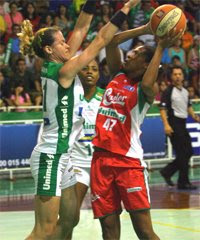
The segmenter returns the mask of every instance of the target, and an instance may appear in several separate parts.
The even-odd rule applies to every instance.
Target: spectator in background
[[[54,25],[54,15],[52,13],[48,12],[43,15],[42,16],[40,20],[39,27],[40,28],[50,27]]]
[[[173,44],[174,45],[170,47],[168,51],[169,55],[171,59],[171,63],[172,63],[172,59],[174,56],[178,56],[180,59],[181,63],[184,68],[186,68],[187,64],[186,66],[186,54],[183,48],[181,48],[181,40],[179,39]]]
[[[22,12],[23,14],[24,19],[26,19],[30,20],[30,21],[33,26],[33,28],[34,32],[38,30],[40,20],[40,16],[38,14],[36,10],[36,8],[33,2],[28,2]]]
[[[0,70],[4,68],[5,66],[5,56],[6,56],[5,52],[6,48],[6,44],[2,41],[0,43]]]
[[[10,35],[6,35],[8,36],[7,43],[6,55],[5,60],[5,64],[7,65],[9,64],[11,68],[15,68],[16,60],[21,56],[20,51],[20,41],[18,36],[17,35],[20,31],[20,25],[16,24],[13,24],[12,27],[12,33]]]
[[[0,16],[6,16],[4,15],[10,12],[9,6],[9,3],[8,2],[4,0],[0,0]]]
[[[154,9],[151,4],[151,1],[149,0],[142,0],[140,9],[137,12],[134,17],[133,28],[138,27],[149,22],[151,15],[154,10]]]
[[[36,9],[36,13],[37,12],[39,16],[42,16],[46,14],[49,10],[49,0],[34,0],[35,5]],[[54,1],[56,0],[52,0]]]
[[[197,95],[193,86],[188,86],[187,88],[189,95],[189,99],[193,100],[194,99],[200,99],[198,95]]]
[[[96,28],[96,27],[99,22],[103,22],[103,26],[104,25],[108,22],[112,15],[113,11],[113,10],[109,1],[100,1],[98,5],[100,6],[97,9],[97,13],[91,25],[92,30],[93,29]]]
[[[200,97],[200,35],[196,35],[195,37],[194,35],[194,44],[192,48],[189,52],[188,57],[188,61],[187,61],[189,69],[189,84],[193,86],[195,90],[198,94]]]
[[[94,26],[94,30],[90,29],[88,33],[86,38],[90,41],[92,41],[96,36],[101,28],[105,25],[103,21],[99,21],[95,27]]]
[[[7,33],[10,34],[12,33],[12,28],[14,24],[21,24],[23,20],[23,18],[22,14],[18,11],[18,7],[16,2],[14,1],[9,3],[10,13],[5,14],[4,18],[7,26]]]
[[[27,66],[27,70],[33,73],[33,74],[37,74],[36,73],[35,65],[38,58],[37,56],[33,55],[26,55],[24,58],[26,66]]]
[[[187,21],[188,29],[189,31],[196,32],[196,28],[197,28],[194,16],[195,14],[196,13],[192,13],[192,14],[185,10],[185,0],[184,2],[180,0],[179,0],[176,2],[176,6],[180,8],[184,13],[186,17]]]
[[[184,77],[183,71],[181,67],[173,67],[171,70],[171,75],[172,85],[167,88],[164,92],[161,99],[160,110],[161,117],[163,122],[164,128],[166,135],[170,137],[171,143],[177,157],[160,171],[160,172],[166,182],[170,186],[175,186],[171,179],[171,178],[178,170],[179,174],[177,184],[177,188],[181,190],[194,190],[198,188],[191,184],[189,180],[189,160],[193,153],[190,136],[186,128],[186,118],[190,115],[195,121],[200,122],[200,117],[195,114],[190,103],[188,91],[183,87]]]
[[[186,55],[192,46],[193,44],[193,36],[191,32],[187,30],[189,29],[188,28],[186,25],[186,30],[183,35],[182,38],[182,46],[181,46],[185,51],[186,53]]]
[[[101,13],[101,21],[105,22],[104,23],[105,25],[108,21],[109,22],[110,19],[113,13],[113,10],[109,2],[110,1],[103,0],[105,1],[100,1],[101,7],[100,5]]]
[[[151,15],[154,10],[154,9],[151,4],[151,1],[149,0],[143,0],[141,4],[141,6],[139,10],[135,13],[133,23],[133,28],[138,27],[149,22]],[[155,46],[155,39],[154,35],[150,34],[146,34],[138,37],[141,41],[143,41],[146,46],[156,47]]]
[[[167,82],[165,80],[161,80],[158,84],[159,91],[158,92],[158,93],[155,98],[156,101],[160,101],[163,93],[167,88],[168,86]]]
[[[55,17],[54,18],[54,24],[60,28],[64,36],[65,38],[72,27],[72,21],[71,21],[67,10],[68,10],[66,5],[62,4],[60,4],[58,8],[58,10]]]
[[[10,98],[14,106],[18,107],[27,106],[31,106],[32,104],[30,97],[28,93],[28,92],[25,91],[24,87],[23,82],[18,82],[18,84],[16,84],[12,95],[11,94],[11,98]],[[25,112],[26,110],[27,109],[19,108],[15,110],[18,112]]]
[[[6,65],[6,45],[3,41],[1,42],[0,43],[0,70],[3,71],[6,77],[10,76],[10,74],[11,70],[9,64],[7,63]]]
[[[182,65],[181,60],[179,56],[176,55],[172,57],[171,61],[171,65],[174,66],[181,66],[182,68]]]
[[[7,106],[11,106],[13,105],[11,100],[10,99],[11,95],[10,86],[9,78],[7,78],[2,70],[0,68],[0,107]]]
[[[171,57],[169,55],[169,49],[167,48],[165,48],[163,52],[163,53],[162,57],[161,62],[164,68],[166,69],[169,63],[170,65],[171,62]]]
[[[0,17],[0,32],[1,40],[3,40],[5,36],[6,32],[6,27],[7,29],[6,23],[3,16],[1,14]]]
[[[87,38],[83,40],[81,47],[76,53],[76,55],[80,55],[90,44],[91,43]]]
[[[25,91],[30,95],[31,99],[35,106],[37,106],[41,105],[42,99],[41,93],[38,88],[38,84],[40,85],[39,81],[33,73],[27,70],[27,67],[24,58],[18,58],[16,62],[16,67],[12,74],[11,79],[11,84],[12,90],[13,90],[21,84],[24,86],[24,91]]]
[[[130,39],[124,42],[119,45],[120,48],[123,52],[125,54],[131,49],[132,45],[133,39]],[[124,31],[129,30],[129,25],[127,20],[125,21],[123,21],[125,22],[121,25],[120,30],[119,32],[123,32]]]
[[[185,10],[191,14],[197,13],[199,9],[199,0],[188,0],[186,1],[185,2]]]

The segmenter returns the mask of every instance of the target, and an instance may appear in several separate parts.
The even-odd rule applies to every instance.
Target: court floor
[[[167,187],[160,176],[158,171],[150,172],[150,183],[152,207],[152,219],[155,231],[159,235],[161,240],[200,240],[200,189],[193,191],[178,191],[175,187],[171,188]],[[19,179],[14,182],[3,180],[0,181],[0,240],[22,240],[28,235],[31,230],[34,223],[33,200],[33,183],[32,179]],[[94,220],[90,206],[89,196],[88,194],[81,210],[81,218],[78,226],[75,228],[73,238],[75,240],[98,240],[102,239],[100,226],[98,220]],[[133,240],[137,238],[134,232],[127,212],[123,211],[121,215],[121,240]],[[190,178],[194,184],[199,185],[200,181],[200,168],[195,168],[190,170]],[[175,180],[177,176],[172,179]]]

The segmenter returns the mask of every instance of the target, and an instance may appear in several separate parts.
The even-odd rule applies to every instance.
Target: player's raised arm
[[[75,54],[79,48],[83,40],[87,33],[90,26],[91,21],[95,12],[96,5],[96,1],[94,0],[87,0],[84,6],[83,6],[79,16],[77,20],[72,34],[70,38],[67,43],[69,46],[70,55],[71,57],[75,55]]]
[[[178,39],[182,36],[183,32],[182,30],[178,35],[175,31],[177,29],[174,29],[174,31],[170,33],[165,37],[163,39],[159,39],[158,44],[155,51],[154,55],[149,65],[148,66],[143,78],[141,85],[144,93],[149,103],[152,103],[156,94],[157,90],[156,83],[158,72],[159,67],[163,52],[164,49],[170,46]]]

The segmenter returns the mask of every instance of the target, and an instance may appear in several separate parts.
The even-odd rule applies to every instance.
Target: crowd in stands
[[[20,54],[19,46],[20,42],[17,35],[20,31],[20,25],[24,19],[30,19],[35,31],[43,27],[47,27],[56,25],[60,28],[66,38],[69,39],[77,17],[85,0],[20,0],[12,1],[0,0],[0,87],[0,107],[5,106],[37,106],[42,105],[42,90],[39,76],[42,60],[33,55],[24,57]],[[188,89],[191,99],[196,99],[200,98],[200,75],[199,71],[200,67],[200,15],[199,0],[170,0],[166,1],[162,0],[142,0],[140,4],[130,12],[128,19],[121,26],[121,31],[140,26],[148,22],[154,9],[161,4],[169,3],[176,5],[183,10],[187,19],[187,28],[181,40],[179,40],[172,46],[168,49],[165,49],[163,56],[158,78],[158,83],[160,91],[156,98],[159,102],[161,94],[170,83],[169,74],[171,65],[179,65],[184,69],[185,77],[184,86]],[[107,23],[113,14],[122,7],[124,0],[96,0],[96,8],[97,10],[89,31],[83,43],[81,48],[77,54],[87,47],[91,40],[93,40],[100,28]],[[150,46],[155,47],[157,39],[152,35],[143,35],[138,38],[130,40],[120,45],[122,59],[126,58],[132,48],[145,44]],[[102,49],[98,57],[101,75],[98,85],[104,89],[110,80],[110,76],[105,57],[105,49]]]

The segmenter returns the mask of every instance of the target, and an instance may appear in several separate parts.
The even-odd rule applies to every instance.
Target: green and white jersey
[[[43,63],[41,74],[43,93],[43,114],[44,122],[43,131],[39,142],[35,148],[35,150],[40,152],[54,154],[60,154],[70,152],[72,146],[74,142],[79,135],[82,129],[83,122],[84,120],[82,116],[82,108],[80,104],[80,98],[83,94],[83,88],[81,83],[78,77],[76,77],[71,86],[66,89],[62,87],[59,83],[58,79],[59,75],[59,71],[63,64],[59,64],[54,62],[47,62],[47,61]]]
[[[82,137],[76,141],[72,150],[71,157],[72,164],[75,166],[83,167],[87,167],[87,168],[91,166],[91,163],[93,151],[92,139],[93,139],[95,132],[95,126],[96,118],[99,106],[101,102],[104,92],[104,90],[97,87],[97,89],[95,93],[91,99],[89,100],[85,99],[83,95],[81,98],[81,102],[83,103],[83,114],[82,114],[85,120],[84,123],[82,131]]]

